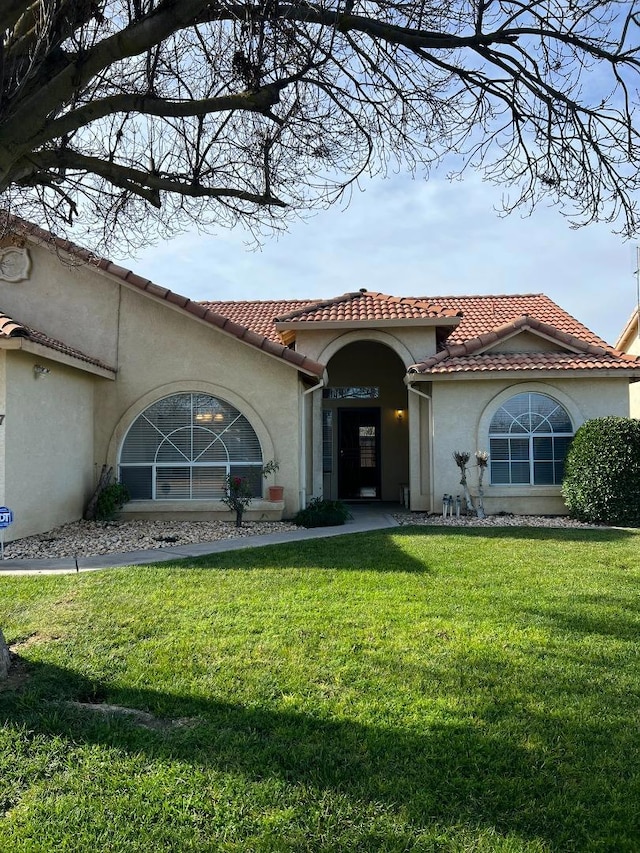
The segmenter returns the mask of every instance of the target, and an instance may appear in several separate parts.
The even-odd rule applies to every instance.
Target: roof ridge
[[[316,303],[312,303],[307,306],[274,318],[274,322],[285,322],[293,319],[309,311],[317,310],[329,307],[351,301],[356,298],[360,298],[365,295],[366,291],[361,290],[356,292],[348,292],[336,297],[329,299],[320,301]]]

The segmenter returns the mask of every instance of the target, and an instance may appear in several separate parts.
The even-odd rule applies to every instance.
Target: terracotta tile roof
[[[78,360],[116,374],[116,369],[56,339],[50,337],[35,329],[19,323],[0,311],[0,340],[4,339],[20,337]]]
[[[460,316],[458,309],[444,306],[432,300],[419,298],[390,296],[385,294],[369,292],[364,289],[359,291],[347,293],[329,300],[315,303],[276,317],[277,323],[297,322],[356,322],[371,321],[382,322],[392,320],[423,320],[429,318],[452,318]]]
[[[502,326],[524,315],[528,315],[549,326],[583,341],[607,347],[606,342],[564,310],[543,293],[533,294],[429,297],[446,308],[453,308],[461,312],[462,320],[458,326],[454,328],[448,338],[448,343],[461,343]]]
[[[621,366],[634,367],[639,360],[615,349],[543,294],[472,296],[398,297],[361,290],[326,300],[209,301],[198,303],[162,287],[76,245],[23,220],[11,219],[15,230],[51,245],[153,296],[164,300],[257,348],[282,359],[315,376],[323,375],[324,366],[285,346],[276,325],[321,322],[377,322],[411,320],[444,320],[437,335],[443,350],[409,370],[415,373],[452,371],[443,364],[449,359],[458,359],[458,370],[471,369],[469,357],[497,341],[527,327],[557,341],[559,350],[574,349],[578,358],[555,353],[557,369],[594,368],[596,359],[604,359],[609,369],[615,360],[624,360]],[[494,363],[518,365],[526,358],[550,366],[550,353],[526,355],[493,354]],[[491,361],[488,355],[482,355],[486,370]],[[491,369],[522,369],[501,367]]]
[[[245,343],[291,364],[304,372],[318,377],[323,375],[324,366],[289,348],[282,343],[277,335],[268,337],[209,308],[206,303],[202,304],[176,293],[134,273],[130,270],[115,264],[107,259],[98,257],[89,251],[65,239],[59,238],[38,226],[11,216],[11,227],[16,233],[26,235],[66,253],[115,277],[140,290],[165,301],[232,335]]]
[[[617,350],[595,336],[597,343],[581,338],[543,322],[534,317],[523,315],[490,331],[486,331],[460,343],[451,342],[451,336],[442,350],[424,361],[410,367],[408,373],[450,373],[464,371],[491,370],[517,370],[539,366],[543,369],[555,369],[570,370],[578,368],[600,369],[607,368],[640,368],[640,359]],[[518,333],[531,330],[558,344],[558,351],[537,353],[482,353],[485,349]],[[567,349],[575,351],[567,353]]]
[[[19,337],[26,337],[30,334],[28,328],[18,323],[7,315],[0,312],[0,338]]]
[[[430,374],[444,374],[492,371],[569,370],[581,369],[592,370],[629,369],[635,367],[640,377],[640,360],[636,362],[606,354],[600,356],[583,353],[564,353],[542,352],[540,353],[489,353],[472,356],[450,357],[436,364],[427,371],[414,371],[412,367],[409,372],[426,372]]]
[[[233,301],[204,301],[199,303],[210,310],[225,316],[234,321],[249,328],[253,331],[264,336],[275,342],[281,343],[281,338],[275,327],[275,322],[277,317],[308,308],[319,303],[319,300],[298,300]]]

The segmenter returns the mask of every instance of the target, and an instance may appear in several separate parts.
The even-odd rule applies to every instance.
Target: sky
[[[505,218],[499,214],[502,189],[483,183],[474,174],[454,183],[436,172],[426,181],[405,175],[374,179],[355,192],[347,207],[336,205],[294,225],[284,234],[266,240],[260,249],[251,248],[252,236],[238,228],[207,235],[186,232],[163,244],[147,248],[135,258],[113,259],[157,283],[195,300],[228,300],[298,298],[329,298],[364,287],[392,295],[425,296],[471,294],[544,293],[611,344],[615,343],[636,305],[636,243],[623,240],[604,222],[574,230],[555,207],[539,207],[530,215],[513,213]]]

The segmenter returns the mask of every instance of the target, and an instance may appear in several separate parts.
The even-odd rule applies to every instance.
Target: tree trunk
[[[112,476],[113,468],[104,464],[102,468],[98,483],[94,492],[86,507],[83,517],[86,520],[95,520],[98,501],[101,494],[109,484]]]
[[[4,680],[7,678],[11,662],[9,650],[2,631],[0,628],[0,681]]]

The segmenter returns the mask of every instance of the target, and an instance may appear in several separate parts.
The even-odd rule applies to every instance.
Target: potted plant
[[[268,488],[268,500],[273,502],[282,501],[283,499],[284,487],[279,485],[270,485]],[[279,469],[279,463],[275,460],[272,459],[265,463],[262,469],[262,473],[265,479],[270,475]]]

